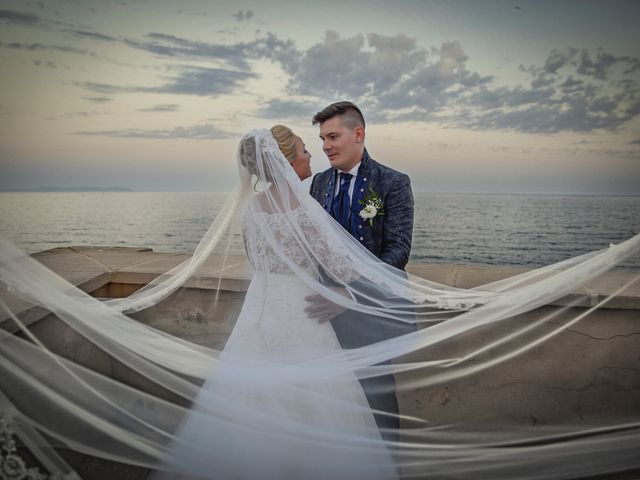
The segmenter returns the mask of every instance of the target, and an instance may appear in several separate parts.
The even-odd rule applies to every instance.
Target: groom
[[[342,101],[330,105],[315,115],[312,121],[313,125],[319,124],[323,149],[332,167],[313,177],[310,193],[342,226],[366,248],[383,262],[403,270],[408,261],[411,247],[414,211],[414,204],[409,177],[377,162],[370,157],[364,145],[365,137],[365,122],[361,111],[354,103]],[[400,322],[390,323],[378,318],[373,319],[359,312],[347,311],[314,297],[315,302],[308,310],[311,316],[323,321],[333,317],[331,323],[343,348],[356,348],[416,330],[414,325]],[[384,439],[398,440],[397,434],[399,427],[398,408],[393,375],[360,380],[371,408],[392,415],[374,414]],[[361,212],[366,204],[377,202],[379,208],[367,210],[363,219]]]

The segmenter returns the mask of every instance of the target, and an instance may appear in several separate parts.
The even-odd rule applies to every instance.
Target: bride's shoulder
[[[249,201],[249,206],[251,211],[270,215],[277,215],[291,213],[300,209],[301,204],[296,197],[289,197],[286,202],[269,191],[264,191],[256,194]]]

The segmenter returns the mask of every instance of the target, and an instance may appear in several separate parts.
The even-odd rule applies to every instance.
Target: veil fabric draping
[[[191,256],[127,298],[99,300],[73,286],[5,240],[0,240],[0,311],[21,329],[17,335],[0,329],[0,414],[45,469],[64,478],[76,478],[72,467],[59,452],[63,448],[122,463],[156,469],[158,478],[315,478],[319,479],[462,478],[578,478],[640,469],[640,416],[596,425],[555,425],[534,429],[478,430],[477,417],[445,428],[431,426],[423,420],[403,414],[399,441],[390,441],[377,429],[373,413],[358,381],[385,375],[412,373],[412,382],[398,382],[397,394],[472,376],[518,357],[553,338],[624,291],[638,276],[597,304],[579,311],[559,307],[533,322],[518,322],[518,316],[549,304],[640,252],[640,235],[598,251],[472,289],[452,288],[400,271],[379,261],[355,240],[310,197],[268,130],[253,130],[243,137],[238,153],[239,184]],[[123,369],[135,373],[136,385],[124,383],[59,355],[22,322],[15,300],[44,309]],[[389,339],[351,349],[341,349],[330,323],[319,324],[305,312],[310,295],[318,295],[358,317],[365,329],[387,329]],[[222,346],[199,345],[152,326],[157,316],[186,316],[196,289],[207,304],[196,307],[232,331]],[[232,258],[244,254],[253,274],[240,310],[222,320],[224,279]],[[439,346],[484,329],[493,332],[483,344],[465,343],[453,354],[443,354]],[[394,333],[409,323],[419,327],[408,333]],[[212,273],[219,279],[199,288]]]

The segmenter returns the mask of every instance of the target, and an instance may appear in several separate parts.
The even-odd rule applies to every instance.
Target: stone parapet
[[[633,284],[607,305],[573,323],[568,322],[588,312],[587,308],[638,277],[638,272],[613,271],[586,285],[576,286],[574,291],[554,303],[504,321],[476,328],[398,360],[422,362],[433,359],[462,359],[471,352],[481,352],[454,368],[448,368],[446,377],[441,376],[441,370],[427,366],[396,375],[398,397],[403,429],[428,426],[455,430],[457,425],[489,432],[513,427],[526,428],[534,436],[539,426],[574,425],[579,428],[638,420],[640,412],[640,281]],[[188,340],[217,349],[223,348],[241,308],[251,272],[244,257],[213,257],[176,297],[133,315],[140,322]],[[94,296],[111,298],[127,296],[166,271],[188,259],[188,254],[157,253],[144,249],[101,247],[67,247],[37,253],[33,257],[72,284]],[[176,402],[180,400],[108,355],[52,314],[1,291],[0,297],[51,351],[126,384]],[[469,288],[525,273],[527,269],[510,267],[409,263],[409,273],[446,285]],[[93,458],[86,470],[88,478],[101,478],[95,473],[104,470],[103,464]],[[527,332],[484,351],[494,340],[507,338],[514,326]],[[0,318],[1,327],[21,335],[11,318]],[[107,478],[143,479],[146,473],[131,472]],[[220,285],[223,291],[213,296],[211,291]]]
[[[150,249],[122,247],[88,247],[80,246],[56,248],[34,254],[34,258],[76,287],[97,297],[116,298],[127,296],[167,271],[189,258],[189,254],[182,254],[154,252]],[[442,284],[463,288],[471,288],[527,272],[526,268],[485,265],[477,265],[408,263],[407,271],[417,276]],[[245,292],[250,279],[250,269],[243,256],[228,256],[225,261],[222,256],[213,256],[201,270],[184,286],[207,290],[220,288],[230,292]],[[571,293],[553,303],[553,305],[592,306],[606,298],[626,283],[638,276],[638,272],[612,271],[589,283],[578,287]],[[21,313],[21,319],[29,325],[46,315],[45,311],[0,290],[0,299],[6,302],[12,311]],[[640,310],[640,280],[627,288],[603,307],[612,309]],[[0,328],[16,332],[16,327],[6,314],[0,314]]]

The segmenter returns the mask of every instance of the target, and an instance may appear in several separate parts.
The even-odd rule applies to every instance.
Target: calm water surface
[[[413,246],[411,260],[438,263],[478,263],[503,265],[542,266],[619,242],[640,231],[640,197],[419,194],[415,194],[416,210]],[[152,248],[157,251],[176,252],[193,250],[223,204],[227,194],[200,192],[74,192],[70,193],[0,193],[0,233],[28,252],[34,252],[56,247],[72,245],[131,246]],[[625,262],[624,268],[640,269],[640,257]]]

